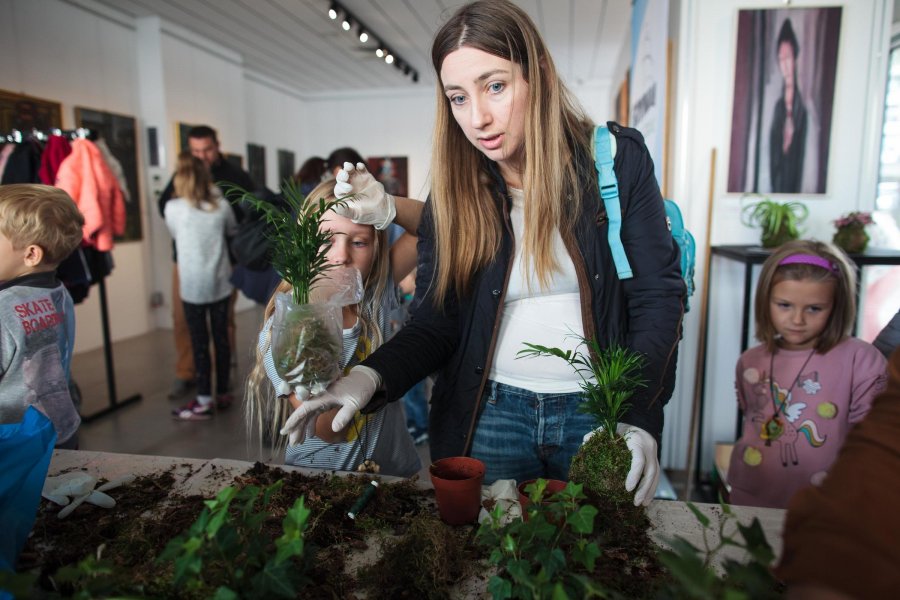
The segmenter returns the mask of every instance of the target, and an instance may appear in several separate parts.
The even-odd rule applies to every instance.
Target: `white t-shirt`
[[[523,358],[516,359],[517,353],[525,348],[525,342],[574,351],[579,342],[574,336],[583,336],[580,298],[577,278],[574,267],[558,230],[554,232],[552,250],[561,269],[552,274],[548,288],[543,291],[533,273],[524,274],[522,267],[522,240],[524,236],[524,191],[509,187],[512,204],[510,216],[514,237],[517,241],[510,278],[506,293],[497,344],[489,376],[491,380],[540,393],[568,393],[581,391],[580,378],[569,364],[557,357]]]

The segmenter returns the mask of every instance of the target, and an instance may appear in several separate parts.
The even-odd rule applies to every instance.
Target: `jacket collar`
[[[30,273],[0,283],[0,292],[16,286],[23,286],[44,288],[51,289],[57,287],[59,284],[55,271],[46,271],[42,272]]]

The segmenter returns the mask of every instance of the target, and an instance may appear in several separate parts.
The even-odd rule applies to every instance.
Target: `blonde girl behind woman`
[[[332,265],[357,268],[362,276],[364,292],[361,303],[342,307],[344,350],[341,367],[347,370],[384,343],[390,330],[389,316],[398,303],[393,282],[402,278],[415,264],[415,255],[389,245],[386,231],[354,222],[330,211],[319,227],[333,233],[326,258]],[[315,435],[305,436],[296,430],[286,445],[282,437],[275,444],[276,453],[285,448],[285,461],[292,465],[340,470],[357,470],[366,461],[373,461],[384,474],[410,476],[420,468],[419,459],[405,425],[402,409],[398,403],[391,403],[368,416],[359,415],[340,431],[332,432],[331,423],[336,409],[314,416],[309,428]],[[271,328],[275,302],[273,296],[266,308],[258,345],[256,363],[247,380],[245,400],[245,418],[250,435],[258,435],[261,442],[269,433],[282,430],[291,415],[302,403],[295,391],[275,373],[271,352]],[[333,200],[333,182],[316,186],[307,198]],[[292,291],[290,284],[282,281],[275,293]]]

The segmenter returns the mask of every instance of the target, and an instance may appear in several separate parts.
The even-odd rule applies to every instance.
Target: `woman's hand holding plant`
[[[660,472],[660,467],[657,455],[657,443],[654,437],[641,428],[623,423],[617,423],[617,433],[626,439],[626,445],[632,454],[631,468],[626,478],[625,489],[630,492],[637,488],[634,498],[634,506],[649,505],[655,495],[659,480]],[[602,431],[602,427],[590,432],[584,436],[583,442],[587,442],[595,433]]]

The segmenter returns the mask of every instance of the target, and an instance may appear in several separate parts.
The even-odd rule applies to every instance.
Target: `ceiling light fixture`
[[[378,58],[383,58],[387,64],[392,64],[406,76],[411,76],[414,83],[418,83],[418,72],[407,63],[388,49],[369,28],[337,1],[331,1],[327,14],[331,20],[336,20],[342,15],[341,26],[344,31],[351,31],[355,26],[359,41],[362,45],[372,41],[376,44],[375,53]]]

